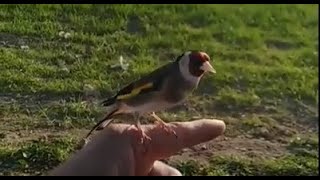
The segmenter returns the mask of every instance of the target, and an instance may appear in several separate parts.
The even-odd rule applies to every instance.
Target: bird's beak
[[[209,62],[210,61],[207,61],[204,63],[203,64],[201,67],[202,70],[206,72],[216,73],[216,71]]]

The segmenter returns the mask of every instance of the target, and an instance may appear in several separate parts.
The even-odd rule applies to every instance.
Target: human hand
[[[163,163],[159,160],[170,157],[184,148],[193,146],[213,139],[221,135],[225,129],[225,125],[223,121],[217,120],[204,119],[187,122],[167,123],[177,133],[178,139],[173,135],[168,134],[156,125],[143,125],[142,127],[146,134],[152,139],[149,145],[145,145],[139,144],[136,138],[126,130],[129,125],[121,124],[113,124],[98,134],[82,149],[76,153],[66,162],[49,173],[52,176],[177,176],[182,175],[178,170]],[[144,147],[149,147],[145,152]]]

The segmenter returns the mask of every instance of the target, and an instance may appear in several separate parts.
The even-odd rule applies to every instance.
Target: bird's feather
[[[119,109],[116,109],[114,110],[108,114],[95,125],[89,132],[86,137],[87,138],[96,130],[101,130],[107,126],[113,121],[112,117],[118,113]]]
[[[163,84],[165,79],[169,73],[175,65],[178,66],[177,62],[173,62],[163,66],[148,74],[133,82],[123,88],[113,97],[103,101],[102,103],[104,106],[108,106],[115,103],[116,101],[127,100],[135,97],[138,95],[144,94],[152,92],[159,91],[161,88]]]
[[[129,99],[132,97],[133,97],[144,91],[149,90],[150,90],[154,87],[153,82],[149,82],[149,83],[144,84],[141,86],[136,87],[131,89],[129,92],[130,93],[124,94],[119,94],[116,99],[118,100]]]

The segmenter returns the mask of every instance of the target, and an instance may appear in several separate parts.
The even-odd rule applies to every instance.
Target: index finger
[[[209,141],[221,135],[225,130],[225,124],[223,121],[214,119],[201,119],[203,120],[198,120],[187,122],[168,123],[168,125],[176,132],[177,136],[176,138],[173,134],[169,134],[162,129],[158,127],[152,126],[144,126],[146,134],[150,136],[152,140],[151,141],[150,147],[149,151],[151,158],[155,159],[159,159],[166,158],[187,147],[190,147],[204,142]]]

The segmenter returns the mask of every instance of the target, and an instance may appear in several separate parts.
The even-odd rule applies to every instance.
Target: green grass
[[[23,145],[18,149],[10,149],[12,150],[2,149],[0,150],[1,164],[1,171],[2,175],[15,175],[15,173],[28,173],[40,175],[45,171],[49,170],[55,166],[62,162],[67,158],[74,148],[72,140],[66,139],[53,140],[52,142],[48,142],[40,139],[41,140],[34,141],[30,143]]]
[[[254,159],[250,159],[241,157],[216,157],[210,160],[209,165],[202,165],[195,161],[190,161],[184,162],[178,165],[178,169],[186,176],[251,176],[318,176],[318,159],[301,156],[289,155],[291,156],[285,156],[278,159],[265,159],[258,161]]]
[[[22,151],[26,151],[30,148],[39,153],[39,164],[46,162],[51,166],[61,160],[59,152],[66,158],[69,151],[65,146],[58,147],[42,145],[39,149],[37,144],[28,145],[27,149],[10,136],[21,136],[22,132],[27,131],[31,137],[24,135],[21,141],[28,144],[26,139],[37,139],[43,132],[72,134],[67,131],[75,129],[89,129],[101,114],[101,109],[96,105],[97,101],[109,96],[131,81],[174,59],[184,51],[194,49],[205,51],[210,55],[217,74],[213,76],[206,76],[201,82],[199,88],[188,100],[185,106],[188,110],[175,110],[159,113],[168,121],[181,120],[191,116],[214,117],[225,120],[227,124],[226,136],[233,138],[239,135],[250,135],[254,139],[264,138],[287,146],[295,136],[313,137],[318,131],[318,5],[313,5],[0,5],[0,12],[0,143],[4,148],[0,155],[11,161],[5,168],[0,161],[0,169],[9,174],[38,174],[46,171],[31,164],[28,172],[23,166],[31,160],[10,159],[8,154],[14,155]],[[217,165],[213,171],[205,170],[204,174],[249,175],[317,174],[315,161],[319,157],[309,156],[310,152],[318,147],[318,141],[311,141],[315,143],[309,147],[302,146],[295,150],[288,148],[283,159],[266,162],[260,170],[255,164],[244,164],[250,171],[228,168],[232,165]],[[130,64],[127,71],[112,67],[118,62],[120,55]],[[307,165],[300,161],[303,154],[309,158],[311,165],[305,170],[296,170]],[[94,97],[93,102],[86,101],[91,93]],[[63,37],[61,31],[70,33],[70,37]],[[238,161],[242,163],[250,162],[245,158]],[[191,170],[187,174],[197,175],[198,170],[192,174]]]

